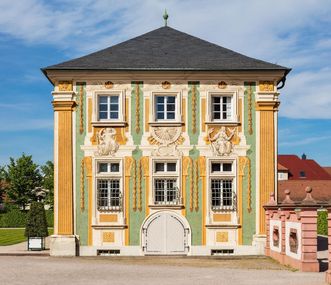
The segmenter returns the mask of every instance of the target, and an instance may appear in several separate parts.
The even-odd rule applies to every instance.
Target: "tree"
[[[7,188],[8,188],[8,184],[6,180],[6,173],[5,168],[0,166],[0,203],[2,203],[3,202],[5,193]]]
[[[52,161],[47,161],[44,166],[43,164],[41,167],[42,173],[42,185],[43,189],[49,190],[45,200],[45,204],[49,205],[51,210],[52,208],[53,210],[54,202],[54,165]]]
[[[25,236],[28,237],[47,237],[48,235],[48,231],[47,224],[46,215],[43,203],[35,201],[31,203],[30,209],[28,213],[26,226],[25,231]]]
[[[36,199],[32,191],[32,190],[41,185],[42,178],[39,170],[38,165],[33,162],[32,157],[23,153],[21,157],[15,160],[12,158],[10,158],[10,162],[7,168],[7,179],[9,183],[8,191],[6,191],[10,199],[16,204],[20,206],[24,210],[29,202]]]

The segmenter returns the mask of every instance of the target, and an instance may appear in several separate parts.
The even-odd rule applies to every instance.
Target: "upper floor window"
[[[175,120],[176,118],[176,96],[169,95],[165,96],[158,96],[160,95],[156,96],[156,120]]]
[[[232,96],[218,96],[214,95],[213,97],[212,95],[212,120],[232,120],[233,116],[232,100]]]
[[[101,120],[113,120],[111,119],[118,120],[119,118],[119,96],[117,95],[101,95],[103,96],[99,96],[98,104],[99,118]]]
[[[182,106],[181,97],[181,92],[166,92],[154,93],[153,91],[150,107],[151,114],[152,114],[150,124],[161,125],[169,124],[174,125],[180,125],[182,120],[181,113],[181,104]]]
[[[211,92],[213,93],[209,93],[208,98],[209,104],[208,102],[207,123],[210,122],[216,123],[219,122],[227,122],[234,123],[238,120],[237,115],[237,92],[217,93]]]
[[[125,124],[125,103],[124,105],[125,100],[123,91],[117,91],[99,91],[95,93],[94,98],[94,109],[92,117],[92,123],[96,125],[100,124],[101,125],[108,124],[112,125]]]

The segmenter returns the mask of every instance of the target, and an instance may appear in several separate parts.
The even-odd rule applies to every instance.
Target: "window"
[[[221,210],[235,210],[236,208],[235,182],[234,161],[210,161],[210,186],[211,206],[212,210],[216,211]]]
[[[111,90],[113,91],[96,91],[94,95],[92,119],[92,124],[96,126],[100,125],[102,126],[107,125],[122,126],[126,126],[125,117],[125,96],[124,91],[119,91]]]
[[[176,118],[176,96],[172,95],[162,96],[158,95],[157,97],[156,95],[156,109],[155,111],[156,115],[156,119],[157,121],[162,120],[175,120]]]
[[[212,120],[232,120],[233,118],[232,114],[233,110],[232,105],[232,96],[219,96],[213,95],[212,98]]]
[[[179,185],[178,180],[178,176],[177,162],[162,162],[156,161],[158,162],[154,162],[153,181],[154,205],[177,205],[181,203],[180,192],[178,186]]]
[[[96,185],[97,187],[97,206],[98,210],[103,211],[122,211],[122,191],[121,189],[122,185],[121,161],[97,161],[96,165],[97,169]]]
[[[208,105],[207,103],[207,108],[206,123],[219,123],[217,122],[224,123],[238,123],[237,110],[237,101],[238,95],[236,91],[232,92],[212,92],[208,93],[207,99]]]
[[[99,113],[99,120],[118,120],[119,118],[119,96],[117,95],[103,95],[98,97],[99,101],[98,99]]]
[[[101,210],[120,210],[121,208],[121,200],[120,183],[120,179],[100,179],[99,178],[97,187],[98,189],[98,209]]]

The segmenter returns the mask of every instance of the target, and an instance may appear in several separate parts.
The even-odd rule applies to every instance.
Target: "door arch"
[[[171,211],[159,211],[148,217],[143,224],[142,229],[142,249],[145,254],[164,255],[174,255],[178,254],[180,255],[184,254],[186,255],[189,251],[191,243],[191,233],[189,224],[185,218]]]

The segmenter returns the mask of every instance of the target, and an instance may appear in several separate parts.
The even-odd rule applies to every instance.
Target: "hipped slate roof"
[[[184,70],[193,71],[241,71],[280,70],[284,71],[284,76],[291,70],[285,67],[248,57],[217,45],[168,27],[162,27],[132,39],[88,55],[44,68],[42,70],[45,74],[49,70],[128,70],[150,71],[153,70],[168,71]]]

